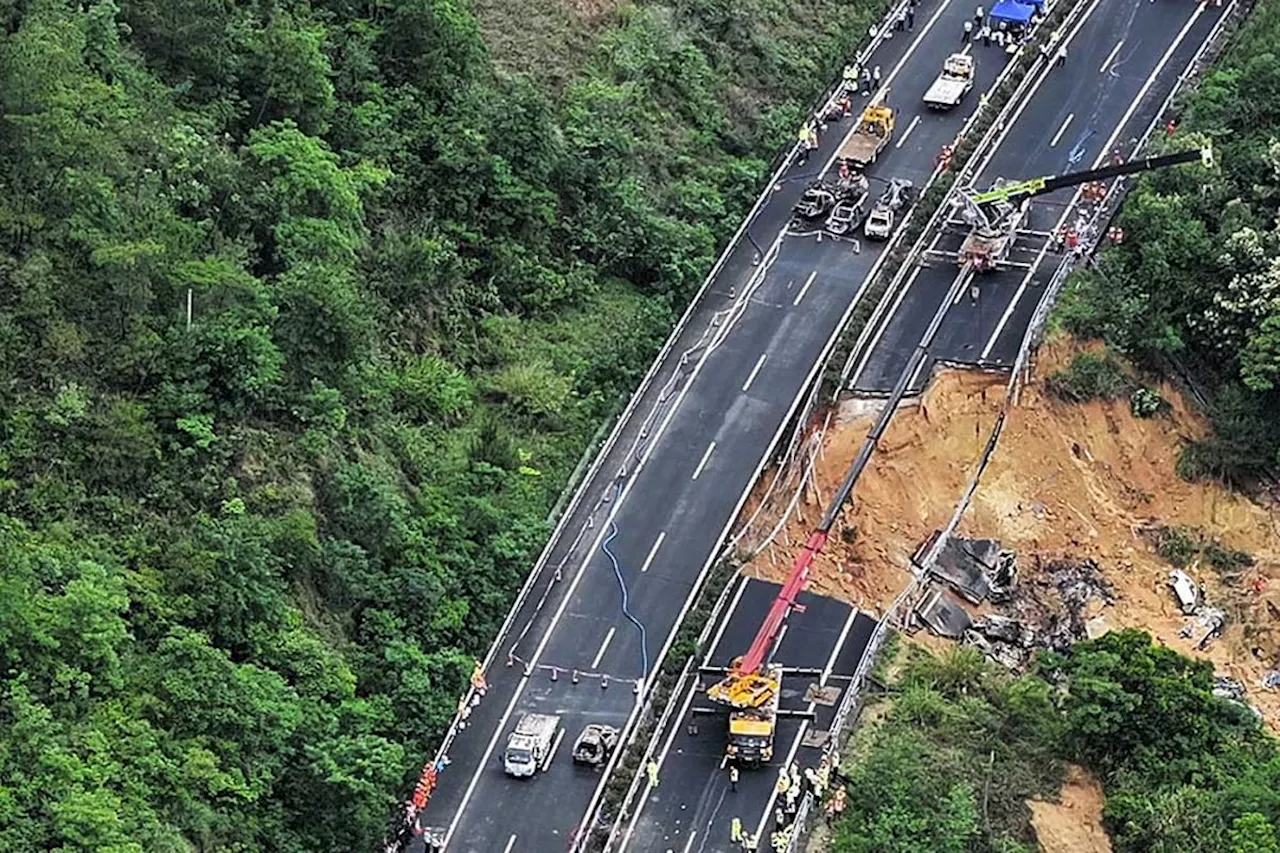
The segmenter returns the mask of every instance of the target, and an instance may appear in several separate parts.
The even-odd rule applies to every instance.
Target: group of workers
[[[777,853],[782,853],[788,849],[796,828],[796,820],[801,800],[806,793],[812,794],[815,800],[823,805],[825,818],[828,824],[842,814],[845,809],[847,794],[843,784],[835,784],[832,790],[833,777],[838,774],[829,756],[824,756],[816,768],[810,767],[801,772],[798,763],[794,762],[780,767],[775,789],[775,806],[773,827],[769,837],[770,848]],[[740,845],[743,851],[755,851],[759,849],[759,840],[755,834],[744,829],[741,818],[734,816],[730,824],[731,842]],[[739,769],[731,764],[728,769],[731,790],[736,792]]]

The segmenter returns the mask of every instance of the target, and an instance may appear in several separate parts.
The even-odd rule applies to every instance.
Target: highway
[[[1134,140],[1144,131],[1214,25],[1222,9],[1199,3],[1184,4],[1145,0],[1092,0],[1077,28],[1067,32],[1068,58],[1064,68],[1046,68],[978,173],[975,187],[986,188],[998,177],[1018,179],[1083,170],[1105,164],[1117,147],[1128,157]],[[997,367],[1008,366],[1014,358],[1039,298],[1060,258],[1049,252],[1044,238],[1021,239],[1011,259],[1031,267],[981,274],[972,279],[978,290],[966,289],[947,313],[931,349],[910,383],[909,393],[921,391],[938,361]],[[921,334],[959,272],[953,260],[931,255],[905,278],[882,325],[869,337],[848,384],[859,394],[887,394],[898,380]],[[1067,188],[1035,199],[1024,227],[1048,234],[1063,221],[1071,223],[1079,188]],[[936,252],[955,252],[965,231],[957,226],[935,234],[928,247]]]
[[[1148,0],[1109,0],[1106,10],[1093,1],[1073,30],[1065,31],[1070,66],[1047,70],[1038,84],[1016,105],[978,172],[983,187],[997,176],[1023,177],[1088,168],[1141,134],[1212,27],[1216,17],[1197,5],[1176,16],[1151,10]],[[737,815],[748,829],[769,832],[775,797],[771,791],[776,772],[745,775],[734,793],[722,768],[723,730],[705,721],[696,736],[688,734],[695,688],[691,686],[679,713],[663,734],[661,783],[656,789],[646,785],[638,810],[626,823],[621,851],[671,850],[686,853],[728,853],[736,848],[729,839],[729,821]],[[977,303],[964,296],[945,314],[930,360],[1005,363],[1013,359],[1045,281],[1029,274],[1043,270],[1045,280],[1056,262],[1045,266],[1044,239],[1026,251],[1027,272],[989,275],[981,279]],[[923,332],[959,273],[954,263],[934,261],[934,266],[913,269],[885,326],[871,340],[856,376],[858,390],[888,392],[900,378]],[[818,666],[813,659],[832,648],[817,636],[833,627],[819,611],[793,615],[777,659],[792,666]],[[1073,200],[1074,189],[1046,196],[1033,212],[1031,227],[1050,232]],[[797,722],[783,722],[779,747],[772,771],[798,753],[802,765],[813,762],[817,753],[801,748]],[[759,624],[768,600],[745,596],[730,608],[729,624]],[[831,653],[835,675],[851,673],[858,657],[844,657],[866,646],[866,635],[860,634]],[[815,638],[815,646],[802,661],[790,660],[796,631]],[[746,648],[748,637],[735,646],[721,638],[712,652],[717,664]],[[961,237],[941,232],[928,241],[931,248],[955,251]],[[911,384],[918,391],[929,379],[927,366],[914,376]],[[974,344],[983,347],[980,358],[966,352]],[[820,707],[816,728],[825,726]]]
[[[826,132],[807,165],[793,167],[750,226],[752,235],[766,248],[764,263],[756,267],[749,240],[739,244],[698,299],[591,471],[536,571],[528,594],[520,600],[487,672],[488,691],[448,750],[449,763],[420,822],[444,832],[449,853],[544,853],[567,848],[602,782],[600,773],[572,767],[568,746],[586,722],[624,725],[640,700],[632,685],[656,668],[706,571],[831,343],[856,303],[883,251],[875,244],[785,235],[791,208],[808,180],[828,170],[851,121],[847,120]],[[1002,66],[1003,57],[979,58],[975,90],[960,110],[908,120],[947,52],[960,48],[961,22],[973,12],[969,2],[943,0],[918,6],[915,27],[880,45],[872,61],[884,69],[890,104],[901,108],[897,137],[869,172],[874,178],[905,177],[920,184],[932,173],[934,155],[954,135]],[[498,763],[504,741],[521,713],[553,711],[563,718],[565,742],[547,772],[527,781],[505,777]]]
[[[634,853],[671,850],[686,853],[728,853],[741,848],[730,841],[730,822],[736,815],[749,832],[758,833],[766,850],[778,768],[798,759],[801,766],[812,766],[816,749],[802,745],[806,731],[826,732],[875,627],[875,619],[834,600],[806,593],[799,597],[804,610],[791,616],[773,659],[787,667],[822,670],[821,677],[783,677],[782,708],[814,711],[815,721],[781,718],[777,729],[774,764],[767,770],[742,772],[735,792],[721,766],[725,743],[724,717],[701,717],[694,732],[689,727],[696,720],[691,709],[708,704],[700,691],[716,679],[708,674],[671,701],[680,702],[680,713],[672,715],[667,729],[656,734],[663,744],[657,754],[660,767],[659,786],[646,788],[644,798],[629,821],[619,850]],[[743,578],[738,580],[729,606],[716,628],[703,666],[724,667],[750,644],[762,613],[767,610],[780,586]],[[806,689],[825,678],[825,685],[839,690],[832,704],[805,702]]]

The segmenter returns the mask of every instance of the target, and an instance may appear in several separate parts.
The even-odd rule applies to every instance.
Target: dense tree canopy
[[[1118,221],[1127,234],[1125,244],[1106,250],[1093,270],[1076,276],[1060,313],[1067,326],[1080,334],[1099,336],[1157,370],[1177,365],[1211,392],[1216,435],[1188,449],[1179,467],[1188,476],[1217,476],[1247,484],[1280,465],[1280,329],[1280,236],[1275,209],[1280,195],[1280,60],[1280,8],[1259,3],[1227,53],[1187,102],[1176,136],[1162,144],[1174,149],[1211,141],[1220,167],[1206,183],[1201,170],[1181,169],[1150,173],[1127,199]]]
[[[92,0],[0,2],[0,654],[0,851],[91,850],[106,853],[353,851],[367,849],[383,830],[392,800],[432,748],[548,530],[545,518],[592,433],[618,407],[754,195],[770,157],[879,8],[869,0],[639,3],[576,35],[579,56],[553,76],[495,61],[468,0]]]
[[[895,681],[888,713],[861,735],[844,767],[849,787],[845,816],[834,825],[831,853],[950,851],[973,853],[1022,853],[1036,849],[1026,798],[1055,796],[1065,760],[1077,762],[1101,778],[1106,794],[1104,821],[1118,853],[1253,853],[1280,850],[1280,747],[1246,706],[1214,696],[1212,667],[1153,643],[1148,634],[1125,630],[1077,645],[1067,655],[1043,654],[1032,673],[1014,679],[968,647],[939,658],[916,652]]]

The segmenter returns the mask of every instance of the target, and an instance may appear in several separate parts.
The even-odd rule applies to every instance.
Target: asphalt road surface
[[[1172,3],[1159,0],[1107,0],[1092,3],[1079,30],[1063,35],[1069,39],[1066,66],[1050,68],[1007,129],[974,184],[984,189],[998,177],[1020,179],[1085,170],[1105,163],[1117,147],[1126,157],[1134,150],[1131,142],[1143,133],[1213,27],[1222,9],[1199,3]],[[976,275],[977,293],[967,288],[947,313],[927,358],[909,384],[909,393],[922,390],[938,360],[1001,367],[1012,363],[1044,288],[1061,258],[1045,250],[1046,239],[1021,239],[1011,259],[1031,267]],[[954,261],[935,256],[907,277],[885,322],[870,338],[849,383],[857,391],[870,394],[888,393],[897,382],[922,334],[959,271]],[[1062,218],[1069,224],[1077,188],[1067,188],[1035,199],[1022,228],[1051,233]],[[930,248],[953,253],[962,241],[964,230],[956,226],[936,235]]]
[[[682,853],[728,853],[742,849],[730,841],[730,820],[738,816],[747,832],[760,832],[761,850],[767,850],[778,770],[796,760],[803,767],[817,763],[820,750],[803,744],[805,731],[827,731],[874,629],[876,620],[832,599],[805,593],[799,599],[805,610],[791,615],[773,660],[791,668],[821,670],[824,676],[783,676],[782,709],[814,711],[816,720],[779,719],[773,761],[761,769],[741,771],[736,791],[732,790],[722,765],[725,743],[725,720],[718,716],[694,716],[693,708],[710,705],[701,691],[717,678],[709,673],[672,700],[681,703],[680,712],[672,715],[667,729],[654,734],[659,740],[659,786],[648,786],[625,831],[619,853],[645,853],[670,850]],[[725,667],[751,643],[762,614],[777,594],[778,585],[741,579],[714,635],[704,666]],[[840,692],[831,703],[807,704],[806,689],[823,679]]]
[[[529,596],[521,602],[488,676],[489,690],[454,743],[422,824],[446,830],[449,853],[544,853],[567,848],[600,782],[599,774],[574,768],[566,755],[574,736],[589,721],[623,726],[638,701],[631,684],[655,669],[696,588],[816,369],[824,349],[862,291],[882,251],[878,245],[809,237],[783,237],[791,209],[808,181],[830,167],[851,120],[830,127],[808,163],[791,169],[750,227],[769,260],[756,267],[751,242],[742,241],[693,310],[688,323],[599,465],[551,548]],[[926,115],[916,107],[947,53],[960,47],[961,22],[973,12],[969,2],[944,0],[919,6],[914,29],[883,43],[871,61],[882,66],[891,104],[899,109],[897,136],[869,172],[873,178],[905,177],[919,185],[931,174],[936,153],[956,132],[1001,69],[1003,56],[979,57],[975,89],[960,110]],[[505,739],[523,712],[555,712],[562,717],[566,742],[546,773],[524,781],[504,776],[499,759]]]

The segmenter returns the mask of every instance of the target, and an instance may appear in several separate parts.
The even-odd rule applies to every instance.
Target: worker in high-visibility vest
[[[776,790],[779,795],[785,795],[788,790],[790,782],[790,778],[785,767],[780,768],[779,777],[776,786]]]
[[[743,835],[742,823],[739,817],[736,816],[731,819],[731,842],[736,843],[740,843]]]
[[[650,760],[647,765],[647,773],[650,787],[656,787],[659,785],[658,770],[658,763],[654,760]]]

